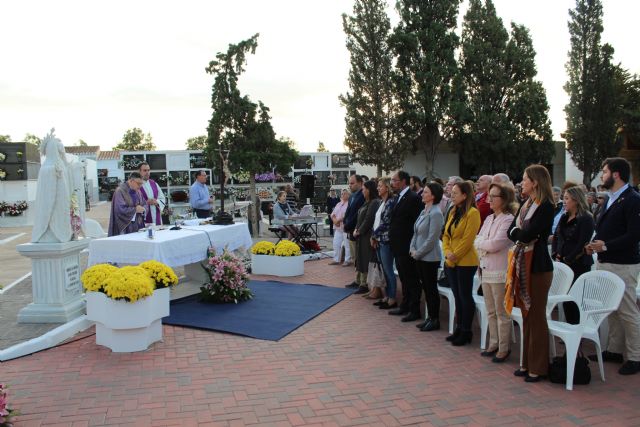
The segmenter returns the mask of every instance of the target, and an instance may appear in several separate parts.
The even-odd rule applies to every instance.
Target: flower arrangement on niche
[[[5,161],[7,156],[6,155],[4,152],[0,152],[0,162],[4,162]]]
[[[13,410],[9,405],[8,400],[9,395],[8,394],[6,385],[0,383],[0,427],[12,427],[13,425],[14,417],[18,415],[17,411]]]
[[[23,157],[23,153],[19,151],[17,152],[16,153],[16,154],[18,162],[21,162]]]
[[[5,180],[8,174],[8,172],[6,172],[6,170],[0,168],[0,180]]]
[[[247,286],[249,278],[246,268],[242,259],[225,249],[221,254],[217,254],[214,248],[210,248],[207,264],[203,266],[210,280],[201,287],[201,300],[205,302],[220,303],[237,303],[251,299],[253,295],[251,291]]]
[[[126,266],[121,268],[108,264],[98,264],[86,269],[81,278],[84,289],[91,292],[102,292],[112,299],[133,302],[151,295],[155,289],[173,286],[178,283],[178,278],[173,270],[165,264],[155,261],[147,261],[135,266]]]
[[[5,201],[0,201],[0,213],[5,213],[11,216],[19,216],[28,209],[28,203],[25,201],[18,201],[12,204]]]

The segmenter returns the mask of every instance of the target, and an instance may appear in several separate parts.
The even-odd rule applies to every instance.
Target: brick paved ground
[[[475,425],[640,425],[640,375],[625,378],[617,374],[613,365],[606,365],[607,383],[599,381],[596,366],[591,367],[594,379],[589,386],[577,386],[573,392],[565,391],[563,386],[547,383],[527,384],[512,375],[517,363],[517,353],[504,365],[496,365],[479,356],[477,335],[472,346],[458,348],[445,344],[446,331],[423,333],[376,308],[369,301],[355,295],[344,300],[278,342],[263,341],[227,334],[168,326],[164,326],[164,342],[156,343],[146,353],[116,354],[96,345],[90,330],[78,341],[0,365],[0,380],[11,385],[12,402],[22,413],[19,426],[56,425],[200,425],[223,426],[258,425],[365,425],[369,426],[470,424]],[[289,281],[319,283],[342,286],[353,278],[352,269],[327,265],[328,260],[306,262],[306,275]],[[444,306],[440,319],[446,319]]]

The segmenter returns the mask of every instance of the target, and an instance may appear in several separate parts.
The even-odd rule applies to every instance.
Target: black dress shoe
[[[373,303],[374,306],[380,306],[387,303],[385,302],[387,301],[380,300],[378,301]]]
[[[455,339],[451,341],[452,345],[455,346],[463,346],[463,345],[471,343],[472,339],[472,335],[473,335],[471,331],[461,331],[459,336]]]
[[[359,286],[359,284],[354,281],[354,282],[351,283],[347,285],[344,286],[347,288],[358,288]]]
[[[418,320],[421,318],[420,314],[413,313],[409,313],[409,314],[402,318],[401,321],[404,322],[411,322],[417,320]]]
[[[528,383],[535,383],[545,379],[547,377],[543,375],[532,376],[528,374],[525,377],[524,381]]]
[[[514,376],[519,377],[526,377],[528,376],[528,372],[527,370],[517,369],[518,370],[514,371]]]
[[[440,328],[440,323],[438,319],[429,319],[429,320],[426,325],[425,325],[419,330],[427,332],[430,331],[439,330]]]
[[[506,354],[506,355],[502,357],[498,357],[497,355],[492,358],[492,362],[495,363],[502,363],[506,361],[510,355],[511,354],[511,350],[509,350]]]
[[[398,308],[398,304],[396,303],[391,304],[391,306],[387,301],[379,306],[379,309],[387,310],[390,309],[394,309]]]
[[[461,333],[461,329],[460,328],[456,328],[453,334],[446,337],[445,339],[450,342],[457,338],[460,334]]]
[[[398,316],[402,315],[406,315],[408,312],[401,308],[398,308],[391,310],[387,313],[390,315],[398,315]]]
[[[492,357],[496,354],[498,350],[496,348],[495,350],[489,351],[484,351],[479,354],[483,357]]]
[[[419,329],[423,328],[429,321],[428,317],[427,319],[424,320],[424,321],[417,324],[415,326]]]
[[[369,292],[368,287],[362,287],[362,286],[358,288],[356,292],[353,293],[355,294],[364,294]]]
[[[602,358],[603,362],[623,363],[624,362],[622,354],[607,351],[603,351],[602,354]],[[594,355],[589,355],[588,358],[593,361],[598,361],[597,354],[592,354]]]
[[[637,373],[640,372],[640,362],[637,361],[627,360],[618,371],[620,375],[632,375]]]

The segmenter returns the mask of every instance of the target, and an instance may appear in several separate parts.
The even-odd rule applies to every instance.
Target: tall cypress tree
[[[388,42],[391,25],[385,9],[387,3],[383,0],[354,0],[353,16],[343,15],[343,28],[347,38],[346,46],[350,54],[349,91],[338,98],[346,109],[345,123],[346,127],[345,144],[353,154],[355,160],[367,165],[376,165],[378,176],[382,175],[383,170],[388,171],[401,167],[407,148],[400,143],[396,126],[397,106],[392,83],[392,55]]]
[[[446,141],[450,133],[449,110],[452,99],[452,81],[456,73],[457,66],[454,52],[460,42],[456,32],[458,10],[461,0],[398,0],[395,6],[400,16],[400,21],[393,33],[392,46],[397,58],[396,71],[394,77],[400,110],[399,122],[401,139],[404,144],[423,151],[426,161],[426,174],[432,176],[439,146]]]
[[[498,16],[491,0],[471,0],[463,24],[459,74],[456,78],[454,91],[455,97],[452,107],[454,138],[462,159],[464,172],[469,175],[504,172],[512,176],[518,176],[528,164],[549,162],[553,153],[553,147],[546,94],[540,82],[536,80],[535,53],[529,31],[523,26],[512,24],[510,35]]]
[[[616,121],[619,117],[620,112],[616,102],[616,70],[611,61],[614,50],[610,45],[601,43],[603,9],[600,0],[577,0],[575,9],[569,11],[570,16],[569,27],[571,47],[566,68],[569,78],[564,87],[569,96],[569,102],[565,107],[567,122],[567,129],[564,135],[567,142],[567,147],[572,159],[584,175],[583,182],[588,186],[597,175],[602,161],[607,157],[614,156],[619,152],[621,142],[616,139]]]

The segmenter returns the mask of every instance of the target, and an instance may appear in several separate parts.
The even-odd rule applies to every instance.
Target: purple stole
[[[158,187],[155,181],[149,178],[149,182],[152,189],[153,195],[153,199],[157,200],[158,196]],[[161,213],[159,205],[152,206],[156,209],[156,225],[162,225]],[[147,210],[145,221],[147,224],[152,222],[151,210],[150,206]],[[145,203],[149,198],[145,191],[144,187],[141,187],[140,190],[143,196]]]

